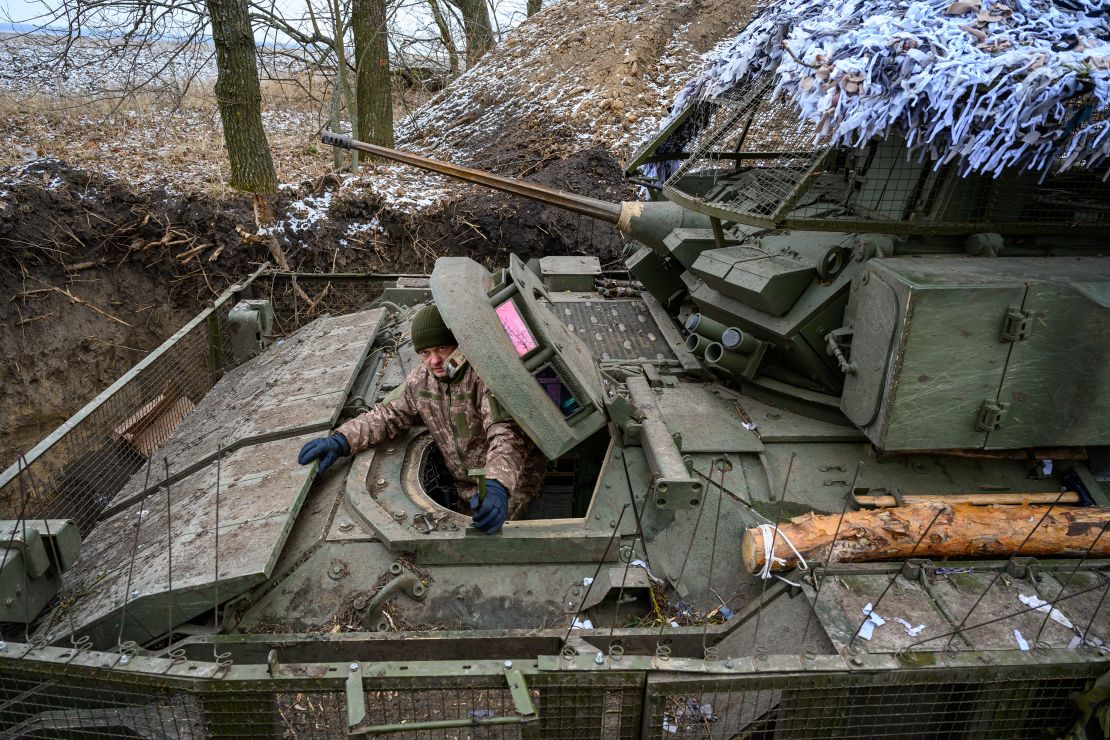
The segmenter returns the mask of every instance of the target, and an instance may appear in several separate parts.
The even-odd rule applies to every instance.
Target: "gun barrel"
[[[347,135],[324,132],[321,137],[324,144],[365,152],[374,156],[407,164],[524,197],[614,224],[619,222],[622,211],[621,205],[517,179],[499,176],[471,168],[440,161],[353,139]]]

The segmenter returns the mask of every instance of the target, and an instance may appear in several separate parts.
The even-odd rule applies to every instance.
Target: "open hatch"
[[[529,509],[528,519],[575,518],[585,516],[599,473],[610,444],[603,398],[603,383],[592,355],[579,338],[544,305],[549,299],[543,283],[513,254],[508,268],[493,274],[469,258],[443,258],[437,261],[431,280],[432,293],[443,317],[454,334],[464,355],[489,387],[502,411],[513,419],[550,460],[541,496]],[[422,461],[421,472],[431,472],[426,461]]]
[[[470,258],[440,258],[430,278],[433,297],[465,356],[492,392],[501,408],[512,417],[549,459],[556,460],[606,425],[603,382],[593,357],[579,339],[541,303],[547,300],[546,288],[515,255],[510,255],[509,268],[492,274]]]

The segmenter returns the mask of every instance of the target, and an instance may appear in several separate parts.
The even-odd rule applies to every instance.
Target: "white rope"
[[[766,580],[774,577],[792,586],[801,588],[801,584],[787,579],[771,572],[772,563],[786,564],[786,560],[773,555],[772,548],[775,538],[781,538],[790,548],[798,558],[798,567],[802,570],[808,570],[808,564],[804,558],[784,532],[779,531],[777,527],[769,524],[759,524],[758,528],[762,535],[764,558],[764,564],[759,574],[760,578]]]

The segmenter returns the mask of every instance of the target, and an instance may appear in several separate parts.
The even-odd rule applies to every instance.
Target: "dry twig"
[[[52,286],[37,278],[30,276],[48,289],[53,291],[67,298],[74,303],[85,307],[114,321],[130,328],[134,328],[133,325],[99,308],[69,291],[68,289],[64,289]]]
[[[22,319],[17,323],[21,326],[25,325],[32,322],[57,315],[56,313],[52,312],[50,313],[44,314],[24,319]]]
[[[100,260],[95,260],[91,261],[87,261],[68,265],[64,265],[64,269],[71,272],[77,272],[101,266],[104,263]]]

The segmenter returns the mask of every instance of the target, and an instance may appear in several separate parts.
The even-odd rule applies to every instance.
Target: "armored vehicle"
[[[650,199],[616,205],[328,134],[324,140],[527,196],[616,225],[628,238],[624,270],[605,271],[594,256],[513,257],[492,271],[468,258],[441,258],[430,275],[292,274],[261,268],[227,293],[3,474],[4,537],[0,725],[5,737],[157,737],[262,736],[876,738],[1097,736],[1105,730],[1110,535],[1105,536],[1110,478],[1110,190],[1092,169],[1005,170],[999,178],[906,154],[901,137],[815,147],[813,128],[783,125],[791,111],[766,77],[683,109],[628,165]],[[394,393],[417,361],[406,331],[418,306],[437,303],[464,354],[508,414],[549,458],[542,495],[527,516],[489,537],[428,495],[438,485],[434,443],[421,427],[317,472],[296,462],[299,447]]]

